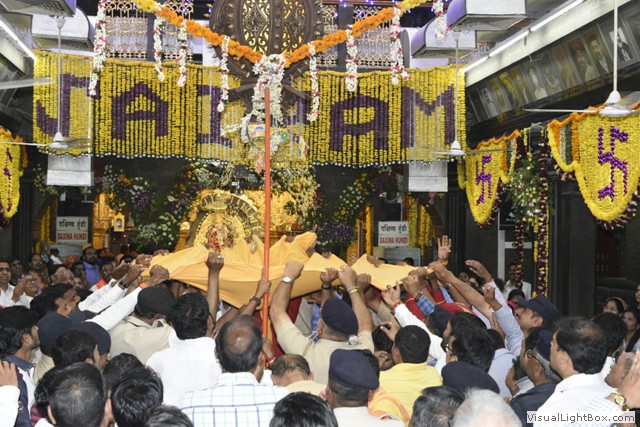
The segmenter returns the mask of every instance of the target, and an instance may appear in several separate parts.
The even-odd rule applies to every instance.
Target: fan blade
[[[43,147],[48,145],[46,144],[42,144],[25,142],[9,141],[0,141],[0,144],[15,145],[32,146]]]
[[[7,81],[0,82],[0,90],[14,89],[17,88],[30,87],[34,86],[38,84],[52,84],[52,79],[48,77],[43,77],[41,78],[36,78],[26,79]]]
[[[597,114],[599,110],[580,110],[558,109],[524,109],[524,111],[532,113],[586,113]]]

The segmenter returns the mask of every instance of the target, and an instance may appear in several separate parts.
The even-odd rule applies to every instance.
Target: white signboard
[[[391,221],[389,222],[378,222],[378,246],[389,247],[409,246],[409,226],[408,221]]]
[[[56,220],[56,243],[88,243],[88,223],[89,225],[88,217],[64,216],[59,216]]]

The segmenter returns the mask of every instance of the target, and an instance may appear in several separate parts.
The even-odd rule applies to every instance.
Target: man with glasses
[[[582,411],[594,400],[600,398],[606,398],[614,389],[605,383],[600,373],[607,357],[607,343],[605,335],[600,326],[584,318],[575,317],[561,319],[551,342],[550,349],[550,366],[563,380],[558,384],[555,391],[538,411],[538,416]],[[546,425],[536,421],[535,426]]]
[[[25,294],[25,285],[24,281],[20,281],[16,286],[11,285],[10,282],[12,275],[10,265],[7,260],[0,260],[0,307],[9,307],[17,305],[23,306],[29,308],[29,302]]]
[[[556,385],[560,380],[558,376],[550,367],[550,355],[551,343],[553,336],[553,332],[549,330],[541,328],[533,328],[525,340],[520,360],[521,365],[534,385],[532,389],[513,398],[510,403],[511,407],[524,425],[530,426],[531,424],[526,422],[526,417],[527,411],[537,411],[555,391]]]

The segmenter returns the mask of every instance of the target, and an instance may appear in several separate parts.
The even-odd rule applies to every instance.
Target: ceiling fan
[[[62,103],[62,67],[61,36],[61,32],[65,22],[65,16],[58,16],[56,19],[56,25],[58,29],[58,47],[57,70],[58,99],[57,106],[58,110],[57,115],[57,130],[51,143],[46,146],[50,149],[57,150],[66,150],[70,148],[89,149],[90,151],[90,138],[77,138],[71,139],[64,136],[61,131]]]
[[[452,33],[455,41],[455,58],[456,62],[455,75],[454,115],[454,127],[455,135],[454,140],[450,145],[449,150],[442,151],[440,152],[436,151],[436,154],[442,154],[447,155],[452,159],[480,153],[499,152],[507,152],[511,149],[494,148],[479,150],[464,150],[461,145],[458,139],[459,117],[459,57],[458,52],[459,46],[459,42],[461,35],[461,31],[453,31]]]
[[[524,111],[535,113],[576,113],[597,114],[609,118],[622,118],[632,114],[640,114],[640,110],[632,109],[638,105],[637,101],[631,103],[623,102],[620,94],[617,89],[618,65],[618,49],[617,45],[618,35],[618,0],[614,0],[614,17],[613,48],[614,53],[613,58],[613,89],[604,104],[604,108],[598,109],[570,110],[568,109],[524,109]]]

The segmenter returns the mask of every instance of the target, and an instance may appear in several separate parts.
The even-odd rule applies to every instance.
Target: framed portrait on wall
[[[528,104],[534,100],[533,96],[524,77],[521,67],[518,65],[514,65],[506,71],[513,85],[515,92],[516,96],[520,99],[519,105],[524,105]]]
[[[483,106],[477,86],[477,84],[467,90],[467,96],[470,101],[478,122],[482,122],[488,118]]]
[[[587,82],[595,79],[599,76],[591,59],[590,53],[588,51],[582,38],[578,36],[568,40],[567,43],[572,58],[577,70],[581,82]]]
[[[631,33],[627,31],[624,20],[620,19],[618,23],[618,30],[617,39],[615,39],[615,32],[613,28],[613,19],[608,19],[598,26],[605,35],[605,41],[612,53],[615,45],[618,55],[618,67],[621,68],[625,67],[638,61],[638,55],[635,49],[635,45],[631,37]],[[622,18],[622,13],[619,17]]]
[[[640,52],[640,4],[637,4],[625,11],[624,16],[624,20],[631,36],[631,38],[634,42],[635,46],[637,52]]]
[[[597,26],[582,34],[587,48],[591,56],[598,75],[601,76],[609,74],[613,72],[613,61],[612,59],[613,55],[611,50],[605,41],[598,27]]]
[[[553,95],[565,89],[558,72],[554,65],[548,52],[544,52],[536,63],[540,72],[540,77],[548,95]]]
[[[515,107],[510,102],[507,94],[499,80],[498,77],[492,77],[487,83],[493,96],[496,101],[498,106],[499,112],[506,112],[511,110]]]
[[[549,95],[543,83],[543,81],[535,63],[526,63],[522,65],[523,69],[525,78],[528,83],[530,90],[533,94],[535,100],[539,100],[545,98]]]
[[[565,88],[570,88],[576,86],[582,82],[564,44],[560,42],[551,48],[551,57],[560,78],[563,83]]]
[[[523,104],[527,101],[522,100],[514,82],[506,69],[498,74],[497,78],[503,88],[509,102],[509,103],[513,109]]]
[[[479,88],[479,92],[481,100],[488,118],[492,118],[500,114],[500,109],[495,98],[494,97],[489,86],[486,84],[481,84]]]

